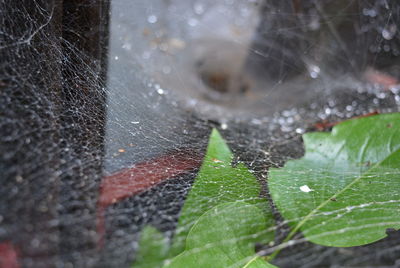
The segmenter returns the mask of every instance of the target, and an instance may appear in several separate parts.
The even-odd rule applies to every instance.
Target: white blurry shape
[[[397,31],[397,26],[394,24],[393,24],[389,26],[384,28],[382,31],[382,37],[387,40],[392,40],[395,35]]]
[[[372,8],[373,9],[364,8],[363,10],[363,14],[366,16],[375,17],[377,14],[376,10]]]
[[[300,190],[303,192],[307,193],[312,191],[314,190],[310,189],[308,185],[304,185],[300,187]]]
[[[170,40],[169,38],[168,44],[171,48],[178,49],[184,49],[186,46],[186,42],[181,39],[175,38],[171,38]]]
[[[157,22],[158,20],[157,16],[153,15],[150,15],[147,20],[149,23],[153,24]]]
[[[320,71],[321,71],[319,66],[312,64],[308,66],[309,73],[311,78],[315,79],[319,77]]]

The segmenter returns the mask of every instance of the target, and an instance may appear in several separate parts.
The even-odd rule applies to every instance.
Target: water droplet
[[[18,174],[15,178],[15,179],[17,183],[21,183],[23,181],[23,177],[19,175]]]
[[[309,24],[310,31],[311,30],[315,31],[319,29],[320,29],[320,24],[319,17],[315,16],[311,21]]]
[[[228,128],[228,125],[226,123],[222,123],[221,125],[221,129],[223,129],[224,130]]]
[[[386,93],[384,92],[380,92],[377,94],[376,95],[379,99],[383,99],[386,98]]]
[[[190,99],[188,102],[188,103],[190,106],[194,106],[199,102],[195,99]]]
[[[295,241],[294,240],[290,240],[287,242],[288,246],[291,246],[295,244]]]
[[[130,43],[124,43],[122,46],[123,49],[127,50],[131,50],[132,46]]]
[[[157,22],[158,20],[157,16],[153,15],[150,15],[147,20],[149,23],[153,24]]]
[[[388,27],[384,28],[382,31],[382,37],[387,40],[391,40],[395,36],[397,29],[396,25],[393,24]]]
[[[363,14],[366,16],[374,17],[378,14],[377,13],[375,9],[370,9],[364,8],[363,10]]]
[[[289,117],[291,114],[290,110],[286,110],[282,112],[282,115],[285,117]]]
[[[115,56],[114,59],[117,60],[120,58],[117,56]]]
[[[158,88],[157,91],[157,92],[159,95],[163,95],[165,93],[163,89],[162,88]]]
[[[326,108],[325,110],[325,114],[330,115],[332,113],[332,109],[330,108]]]
[[[390,91],[394,94],[396,94],[396,95],[400,93],[400,85],[397,85],[390,87]]]
[[[308,67],[309,71],[310,77],[314,79],[318,78],[319,75],[321,70],[320,71],[320,67],[316,65],[311,65]]]
[[[252,124],[257,125],[261,125],[262,123],[262,121],[258,119],[252,119],[251,122]]]

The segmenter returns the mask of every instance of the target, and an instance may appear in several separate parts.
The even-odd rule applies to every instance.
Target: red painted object
[[[136,164],[130,168],[124,169],[109,176],[104,177],[101,183],[100,192],[97,208],[97,231],[99,238],[98,246],[103,248],[103,239],[105,232],[105,211],[107,207],[126,198],[143,192],[157,185],[162,182],[180,175],[188,173],[199,168],[201,164],[203,156],[198,153],[191,151],[179,151],[140,163]]]
[[[11,242],[2,242],[4,243],[0,243],[0,268],[20,268],[20,266],[18,262],[18,256],[17,251]]]
[[[376,84],[380,86],[385,90],[389,90],[393,87],[400,85],[400,81],[396,78],[390,75],[376,70],[370,69],[368,69],[365,73],[364,75],[366,80],[371,83]]]
[[[337,122],[330,122],[325,120],[320,122],[315,123],[313,126],[313,128],[319,131],[325,131],[330,129],[338,124],[348,120],[360,118],[367,117],[379,114],[379,111],[375,111],[362,115],[353,117],[346,120],[341,121]]]

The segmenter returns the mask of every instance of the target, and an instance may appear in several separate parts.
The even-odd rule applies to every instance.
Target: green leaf
[[[239,201],[221,204],[204,213],[193,226],[190,231],[187,238],[185,251],[173,259],[166,267],[171,268],[185,268],[189,267],[206,268],[212,267],[219,268],[235,267],[258,268],[270,268],[275,267],[256,255],[254,247],[261,234],[268,239],[262,242],[272,241],[273,237],[273,232],[266,229],[270,226],[270,221],[262,210],[254,205]]]
[[[288,161],[284,168],[270,170],[269,189],[274,202],[283,216],[293,228],[287,240],[300,230],[309,241],[327,246],[346,247],[368,244],[386,237],[385,231],[388,227],[398,229],[400,225],[400,113],[362,118],[346,121],[334,127],[331,133],[310,133],[303,136],[306,152],[304,157],[298,160]]]
[[[169,248],[168,242],[164,235],[155,228],[150,226],[146,226],[142,231],[139,243],[139,248],[137,254],[136,259],[132,267],[135,268],[158,268],[163,266],[163,263],[167,257]]]
[[[258,204],[264,209],[266,213],[270,214],[269,206],[266,200],[259,197],[260,193],[260,185],[254,175],[250,172],[244,164],[240,163],[235,167],[230,166],[233,156],[231,151],[217,130],[213,128],[210,139],[206,155],[198,175],[189,193],[182,209],[172,247],[171,256],[175,256],[183,251],[186,237],[190,229],[197,219],[208,210],[217,205],[222,203],[238,201],[238,200],[247,202],[251,204]]]

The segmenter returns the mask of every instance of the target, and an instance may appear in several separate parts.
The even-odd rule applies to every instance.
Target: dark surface
[[[106,47],[108,6],[106,1],[22,1],[2,1],[1,6],[2,33],[1,40],[1,135],[1,211],[2,219],[1,240],[11,242],[16,249],[21,265],[25,267],[49,267],[72,263],[78,266],[86,266],[94,263],[93,249],[95,248],[95,211],[98,185],[102,172],[102,160],[105,112],[105,93],[101,89],[105,74],[104,53]]]
[[[59,210],[60,216],[60,259],[66,263],[70,262],[77,266],[92,266],[97,258],[96,245],[97,241],[95,225],[98,190],[102,175],[106,113],[106,100],[105,83],[107,67],[107,58],[109,7],[108,0],[95,0],[87,1],[77,0],[69,1],[63,1],[62,11],[62,40],[61,47],[63,54],[62,63],[62,103],[60,121],[64,124],[61,129],[62,143],[65,147],[62,157],[65,161],[62,170],[60,188]]]
[[[52,52],[53,48],[59,46],[60,28],[56,21],[48,18],[60,13],[60,9],[54,7],[54,1],[39,1],[34,4],[30,1],[24,1],[18,4],[14,1],[2,1],[0,5],[2,34],[0,55],[1,61],[0,95],[1,119],[0,123],[1,155],[0,168],[1,172],[1,205],[0,212],[1,218],[0,241],[10,241],[18,246],[21,253],[28,257],[20,261],[27,266],[36,262],[51,266],[55,263],[55,257],[58,253],[59,233],[56,222],[58,217],[57,205],[59,178],[57,173],[60,166],[61,148],[57,147],[60,143],[59,124],[57,117],[59,106],[57,99],[61,91],[61,83],[60,68],[61,53]],[[25,20],[28,15],[33,18],[29,21]],[[25,8],[20,10],[20,4]],[[42,32],[37,29],[43,27]],[[42,38],[48,41],[41,42]]]

